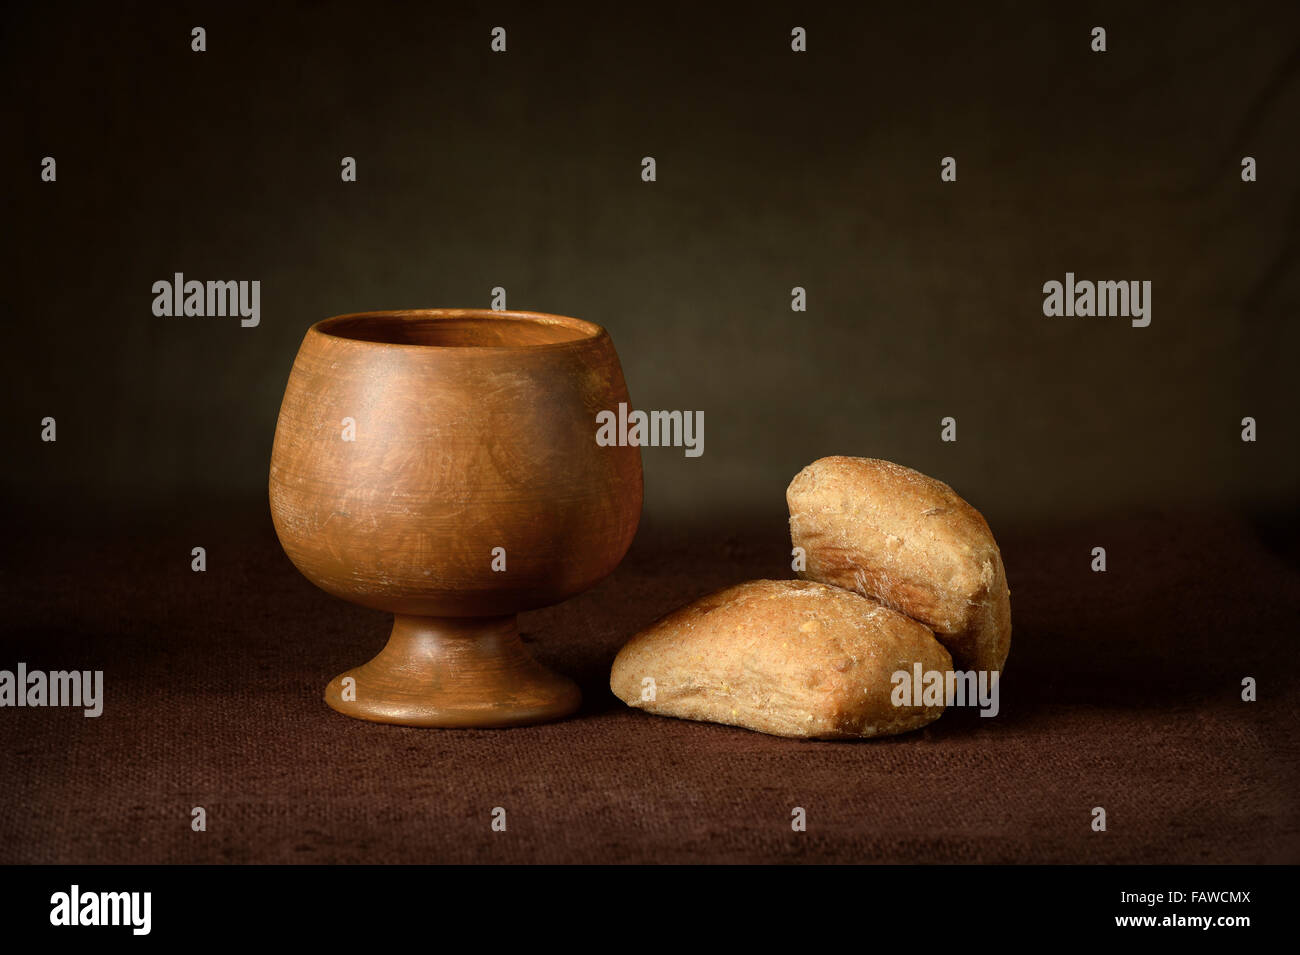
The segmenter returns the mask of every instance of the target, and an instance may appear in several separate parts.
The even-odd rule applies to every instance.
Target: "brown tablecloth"
[[[688,599],[746,578],[789,577],[783,519],[644,527],[625,563],[597,588],[562,605],[523,615],[522,627],[539,659],[579,679],[586,697],[579,715],[563,723],[502,731],[421,730],[368,724],[337,715],[320,700],[327,679],[377,651],[388,635],[385,618],[317,592],[283,557],[262,511],[253,505],[160,527],[124,522],[120,532],[13,530],[3,554],[5,605],[0,668],[104,669],[106,709],[96,720],[72,710],[0,709],[0,862],[119,863],[262,862],[1062,862],[1224,863],[1300,861],[1295,642],[1300,586],[1290,539],[1237,517],[1155,513],[1061,527],[999,531],[1012,592],[1015,633],[997,719],[955,711],[920,733],[860,743],[803,742],[631,712],[607,692],[608,667],[618,646],[635,630]],[[1089,552],[1100,542],[1108,548],[1109,572],[1092,573]],[[190,547],[207,546],[208,571],[190,571]],[[1245,676],[1259,680],[1258,703],[1240,701]],[[806,809],[807,832],[791,831],[791,809]],[[493,807],[506,808],[507,831],[490,829]],[[191,831],[191,810],[206,809],[207,831]],[[1107,832],[1089,827],[1096,805],[1107,811]]]

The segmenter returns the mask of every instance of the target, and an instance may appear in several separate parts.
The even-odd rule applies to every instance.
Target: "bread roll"
[[[894,706],[892,675],[919,662],[924,670],[951,670],[951,658],[925,626],[855,593],[813,582],[759,580],[732,587],[700,599],[664,617],[631,639],[620,651],[611,670],[611,690],[627,704],[660,715],[730,724],[785,737],[834,738],[883,736],[911,731],[941,716],[944,706]]]
[[[787,489],[792,543],[806,552],[805,578],[854,590],[927,625],[950,652],[958,669],[1001,671],[1009,652],[1011,630],[1009,593],[1000,552],[983,517],[947,485],[911,469],[883,460],[847,457],[825,457],[802,469]]]

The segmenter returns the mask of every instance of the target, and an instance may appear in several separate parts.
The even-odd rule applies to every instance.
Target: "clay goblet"
[[[607,331],[587,321],[541,313],[460,309],[357,313],[328,319],[310,327],[297,355],[281,406],[271,459],[269,490],[274,527],[288,557],[309,580],[336,597],[396,615],[388,643],[374,659],[333,679],[324,698],[336,710],[361,719],[418,726],[479,727],[521,725],[561,718],[577,708],[578,686],[534,661],[519,639],[516,613],[559,602],[590,587],[617,567],[634,537],[642,507],[642,474],[639,447],[598,445],[596,415],[629,400],[618,358]]]

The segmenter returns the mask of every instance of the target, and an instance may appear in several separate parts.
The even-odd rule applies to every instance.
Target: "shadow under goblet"
[[[517,613],[557,603],[590,587],[617,567],[635,535],[643,498],[639,448],[596,444],[596,415],[629,400],[618,359],[608,333],[593,323],[543,313],[458,309],[345,314],[309,328],[290,374],[275,434],[268,485],[275,530],[289,558],[310,581],[339,598],[396,615],[389,642],[373,660],[330,681],[324,699],[336,710],[361,719],[418,726],[479,727],[522,725],[561,718],[578,708],[578,686],[534,661],[519,639]]]

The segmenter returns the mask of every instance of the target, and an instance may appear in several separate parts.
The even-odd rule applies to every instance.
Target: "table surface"
[[[581,682],[585,702],[576,717],[556,724],[497,731],[429,730],[368,724],[337,715],[320,700],[327,679],[377,652],[388,634],[385,616],[341,602],[313,588],[283,556],[264,513],[252,504],[229,513],[177,513],[171,524],[123,523],[116,532],[15,530],[5,550],[0,669],[103,669],[105,712],[92,720],[77,710],[15,708],[0,713],[0,863],[819,862],[1279,863],[1300,861],[1297,687],[1291,656],[1300,595],[1294,539],[1236,516],[1154,512],[1064,526],[999,532],[1012,593],[1014,637],[996,720],[956,711],[913,735],[858,742],[797,741],[630,711],[608,693],[608,667],[619,645],[636,630],[689,599],[745,579],[790,576],[783,519],[645,527],[619,570],[585,595],[520,618],[533,653]],[[207,572],[190,571],[190,547],[207,547]],[[1092,573],[1090,551],[1107,546],[1109,570]],[[1241,701],[1241,680],[1258,680],[1258,702]],[[792,808],[806,810],[807,831],[791,831]],[[205,808],[207,831],[191,830],[193,807]],[[1106,808],[1106,832],[1090,828],[1096,806]],[[495,807],[506,809],[506,832],[491,829]]]

